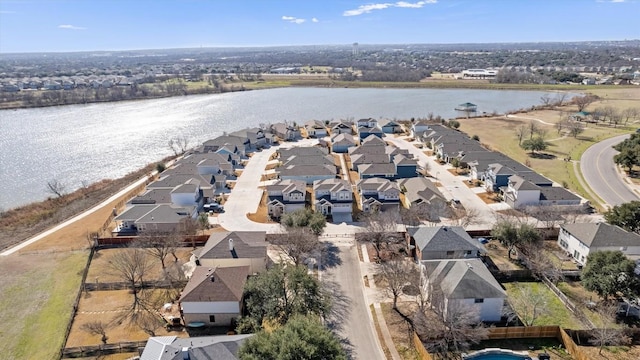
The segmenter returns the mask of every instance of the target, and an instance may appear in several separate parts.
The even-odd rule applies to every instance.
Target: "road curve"
[[[583,154],[580,161],[580,167],[584,178],[594,192],[609,206],[614,206],[634,200],[640,200],[640,197],[629,188],[619,174],[613,161],[613,157],[618,153],[612,146],[617,144],[630,136],[628,135],[622,135],[604,140],[589,147]]]

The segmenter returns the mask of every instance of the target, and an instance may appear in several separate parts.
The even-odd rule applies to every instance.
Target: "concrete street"
[[[339,336],[348,341],[347,348],[351,350],[351,359],[385,359],[374,327],[371,312],[369,308],[369,302],[365,299],[363,278],[357,253],[353,239],[349,246],[342,242],[340,246],[335,246],[336,251],[335,256],[338,260],[333,264],[327,264],[321,280],[332,290],[335,312],[328,321],[328,325],[334,328]]]
[[[611,147],[629,137],[629,135],[621,135],[597,143],[588,148],[583,154],[580,161],[580,167],[584,178],[594,192],[608,205],[612,207],[627,202],[640,199],[637,193],[634,193],[624,181],[616,168],[613,158],[618,152]]]
[[[434,176],[436,181],[446,186],[440,187],[440,189],[443,194],[448,200],[455,199],[459,200],[465,208],[475,210],[479,216],[476,223],[466,227],[468,230],[483,229],[487,229],[492,227],[496,220],[494,209],[477,196],[473,190],[467,186],[464,182],[469,177],[455,176],[447,170],[453,168],[448,165],[441,165],[433,158],[428,156],[424,153],[424,149],[419,149],[404,139],[407,137],[401,137],[385,136],[384,140],[389,141],[399,148],[406,149],[417,159],[419,166],[428,168],[431,175]]]

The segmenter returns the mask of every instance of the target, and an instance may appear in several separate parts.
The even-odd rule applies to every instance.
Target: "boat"
[[[458,111],[472,112],[476,112],[477,110],[477,105],[474,104],[469,102],[465,102],[467,103],[460,104],[454,109]]]

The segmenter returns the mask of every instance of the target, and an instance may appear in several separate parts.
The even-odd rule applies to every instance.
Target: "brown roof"
[[[179,302],[208,302],[231,301],[241,301],[244,287],[249,273],[249,266],[218,268],[203,267],[197,266],[189,281],[183,290]]]

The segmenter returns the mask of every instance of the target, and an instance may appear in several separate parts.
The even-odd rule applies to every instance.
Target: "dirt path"
[[[527,120],[531,120],[539,122],[546,125],[554,126],[555,124],[544,121],[540,119],[528,117],[512,115],[507,115],[507,118],[511,118]]]

